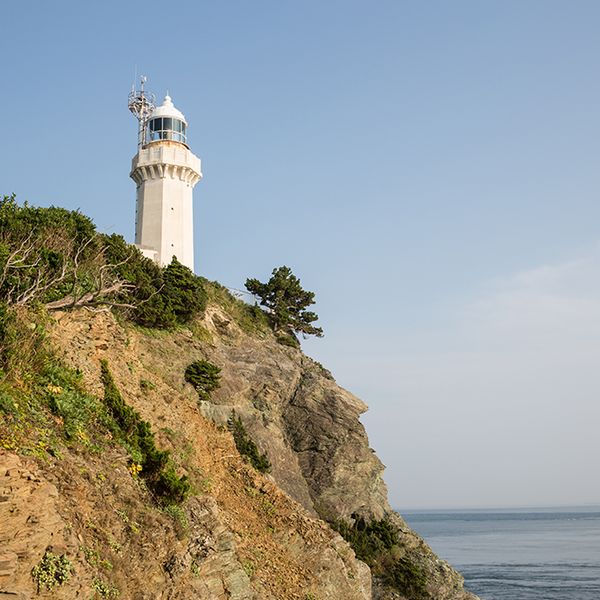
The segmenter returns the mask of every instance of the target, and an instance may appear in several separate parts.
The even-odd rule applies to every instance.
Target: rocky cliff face
[[[272,474],[279,485],[313,514],[346,518],[355,512],[381,517],[388,510],[386,487],[381,477],[384,467],[369,447],[366,433],[358,418],[368,408],[363,402],[337,385],[328,372],[297,349],[283,346],[267,333],[262,337],[246,335],[234,320],[216,306],[208,309],[203,323],[210,335],[210,342],[202,344],[201,355],[222,368],[222,386],[212,396],[210,401],[199,403],[202,414],[223,425],[234,409],[241,417],[260,448],[267,451],[273,465]]]
[[[270,332],[236,317],[235,304],[211,302],[203,319],[188,329],[170,333],[146,331],[119,323],[110,312],[67,312],[56,315],[49,334],[62,359],[82,372],[88,390],[101,396],[99,361],[106,358],[125,400],[154,426],[160,445],[173,451],[180,471],[190,475],[196,493],[175,520],[152,507],[148,493],[130,476],[124,451],[116,449],[88,457],[72,447],[43,464],[5,452],[0,461],[0,598],[26,598],[34,596],[30,572],[48,547],[74,557],[74,582],[42,597],[111,597],[109,589],[119,589],[121,598],[150,599],[182,598],[331,599],[466,600],[476,598],[463,590],[461,576],[442,561],[395,515],[391,516],[400,531],[400,553],[417,566],[425,583],[417,596],[403,596],[374,580],[373,588],[368,567],[356,559],[350,547],[321,519],[348,518],[355,514],[378,519],[391,512],[382,476],[383,466],[370,448],[359,417],[367,405],[338,386],[327,371],[295,348],[280,345]],[[235,409],[251,436],[272,463],[271,476],[260,475],[242,461],[224,424]],[[187,365],[196,359],[206,359],[222,368],[221,387],[204,403],[182,376]],[[43,511],[29,498],[45,496]]]

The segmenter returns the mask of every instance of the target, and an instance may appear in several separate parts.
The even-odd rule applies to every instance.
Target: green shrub
[[[98,234],[91,220],[78,212],[54,207],[39,208],[18,204],[14,196],[0,197],[0,301],[7,305],[46,306],[50,308],[66,308],[78,305],[109,305],[115,307],[136,323],[147,327],[172,328],[186,323],[205,309],[206,295],[201,279],[176,260],[163,269],[146,257],[134,246],[127,243],[121,236]],[[2,310],[0,306],[0,337],[2,337]]]
[[[263,473],[269,472],[271,468],[271,464],[266,453],[260,454],[256,445],[247,434],[244,426],[240,418],[236,414],[233,410],[228,422],[228,427],[232,434],[238,451],[254,468]]]
[[[121,294],[120,303],[129,306],[125,313],[136,323],[143,326],[167,329],[186,324],[204,311],[206,304],[206,293],[201,279],[195,275],[174,257],[171,263],[163,270],[151,260],[143,256],[137,248],[126,243],[122,236],[112,235],[104,237],[106,260],[111,264],[115,264],[115,272],[130,284]]]
[[[397,551],[399,543],[397,528],[388,517],[378,520],[367,521],[361,516],[354,514],[352,523],[339,519],[329,522],[352,547],[358,559],[366,563],[371,569],[373,574],[381,578],[388,584],[406,596],[418,600],[429,598],[426,591],[427,578],[425,574],[416,562],[407,555],[399,557]]]
[[[143,326],[169,329],[186,323],[204,311],[206,304],[206,293],[201,279],[195,275],[174,257],[171,263],[163,270],[151,260],[143,256],[137,248],[126,243],[122,236],[113,235],[104,237],[106,261],[116,265],[115,269],[119,276],[131,284],[121,295],[121,303],[129,305],[128,316],[136,323]]]
[[[150,478],[156,485],[156,480],[167,465],[169,461],[169,452],[157,448],[155,444],[155,440],[149,423],[142,420],[137,412],[134,411],[137,421],[133,430],[128,437],[129,443],[140,452],[140,464],[143,475],[146,479]]]
[[[220,373],[221,369],[215,365],[205,360],[199,360],[190,364],[186,369],[184,375],[186,381],[194,386],[201,400],[209,400],[211,392],[215,389],[219,387],[220,381]]]
[[[112,422],[104,405],[95,397],[87,393],[83,387],[82,376],[79,371],[65,367],[54,356],[48,356],[42,369],[35,377],[35,397],[45,400],[47,406],[53,414],[61,418],[62,426],[62,434],[68,442],[81,442],[90,448],[98,448],[97,444],[102,442],[102,435]]]
[[[168,466],[159,473],[153,486],[155,493],[160,497],[162,502],[169,505],[178,504],[184,501],[190,490],[190,483],[186,475],[179,477],[172,466]]]
[[[357,557],[370,566],[374,566],[376,562],[385,551],[389,550],[398,543],[397,531],[393,524],[387,519],[377,520],[366,522],[364,518],[358,515],[353,515],[353,524],[340,519],[332,521],[331,524],[352,547]]]
[[[104,256],[107,263],[116,265],[114,268],[117,275],[122,279],[129,282],[130,286],[122,291],[119,296],[120,303],[129,306],[123,310],[128,317],[137,324],[148,327],[169,328],[177,326],[177,321],[170,306],[161,292],[164,286],[163,271],[154,261],[142,255],[138,248],[127,243],[122,236],[115,234],[103,237],[104,245]]]
[[[101,362],[101,378],[104,389],[104,402],[119,428],[121,432],[127,436],[133,433],[134,428],[140,420],[139,414],[125,403],[114,381],[109,369],[108,363],[104,358]]]
[[[383,579],[390,585],[401,591],[406,595],[417,600],[429,598],[426,589],[427,578],[425,574],[421,569],[416,562],[411,561],[408,557],[405,556],[393,561],[388,567],[383,574]]]
[[[93,404],[88,404],[89,397],[70,390],[63,390],[49,393],[49,409],[56,415],[62,418],[64,426],[64,430],[67,440],[71,440],[84,430],[89,421],[93,418],[91,414],[91,408],[93,411]]]
[[[9,358],[8,354],[14,341],[15,331],[15,314],[4,301],[0,301],[0,359],[2,362],[3,369],[6,368]]]
[[[115,383],[106,360],[101,360],[101,376],[104,388],[104,401],[115,422],[114,434],[120,439],[129,450],[133,463],[141,465],[141,475],[145,480],[149,488],[155,495],[160,503],[167,504],[176,504],[182,502],[188,496],[191,486],[186,475],[179,477],[170,463],[170,452],[157,448],[150,424],[142,419],[140,414],[125,403]]]
[[[9,305],[0,299],[0,375],[20,381],[29,380],[33,374],[38,372],[42,369],[47,358],[48,353],[45,347],[46,333],[44,327],[40,324],[43,320],[42,316],[32,312],[25,311]]]
[[[51,412],[62,419],[64,434],[67,440],[72,440],[79,436],[85,436],[87,431],[93,430],[96,423],[106,417],[97,399],[82,391],[81,373],[64,367],[55,360],[51,359],[45,365],[39,377],[40,391],[44,393]]]
[[[38,594],[44,588],[50,591],[54,589],[57,585],[62,585],[70,580],[72,565],[71,561],[64,555],[58,556],[49,551],[46,551],[40,562],[31,570],[31,575],[37,586]]]

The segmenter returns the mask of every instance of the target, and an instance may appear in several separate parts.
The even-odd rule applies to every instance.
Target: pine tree
[[[268,282],[262,283],[256,279],[248,279],[245,284],[248,291],[261,299],[260,304],[269,309],[275,331],[293,332],[322,337],[323,333],[322,329],[311,324],[319,318],[317,314],[305,309],[314,303],[314,293],[303,290],[298,279],[286,265],[273,270],[272,275]]]
[[[206,294],[202,286],[200,279],[193,274],[190,269],[183,265],[173,256],[172,262],[164,269],[163,276],[164,287],[162,291],[162,294],[173,313],[177,322],[183,324],[189,321],[199,313],[203,311],[206,304]]]

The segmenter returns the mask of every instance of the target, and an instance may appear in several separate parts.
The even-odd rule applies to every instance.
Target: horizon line
[[[600,508],[600,501],[594,502],[572,504],[547,504],[513,505],[497,506],[499,505],[459,506],[446,507],[442,506],[432,507],[419,507],[415,506],[399,508],[393,508],[393,510],[401,515],[407,512],[450,512],[483,511],[488,511],[492,512],[496,511],[519,510],[528,511],[541,510],[577,508],[577,509],[586,508]]]

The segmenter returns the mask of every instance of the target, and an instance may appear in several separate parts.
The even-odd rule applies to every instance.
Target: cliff
[[[68,582],[49,591],[40,585],[39,597],[163,599],[187,598],[281,600],[340,599],[471,600],[476,597],[463,590],[461,576],[434,555],[425,543],[390,508],[382,475],[384,467],[371,449],[359,417],[367,405],[335,383],[331,375],[297,348],[282,345],[260,319],[252,320],[239,302],[217,285],[210,285],[210,300],[203,317],[173,332],[144,329],[119,320],[109,311],[78,310],[53,313],[45,324],[47,339],[63,362],[81,372],[82,384],[91,397],[101,398],[104,393],[99,361],[106,360],[123,398],[151,424],[159,446],[170,451],[179,474],[188,476],[194,493],[181,507],[158,508],[146,486],[132,472],[128,453],[108,435],[92,443],[93,432],[77,431],[68,444],[55,440],[51,424],[26,433],[0,428],[0,593],[0,598],[31,599],[37,592],[31,571],[46,556],[67,556],[71,564]],[[393,556],[403,592],[390,587],[357,559],[349,545],[324,521],[349,522],[357,518],[389,520],[399,533]],[[251,437],[273,466],[269,475],[260,474],[242,460],[225,425],[234,409]],[[221,386],[204,402],[183,376],[186,366],[201,358],[221,367]]]

